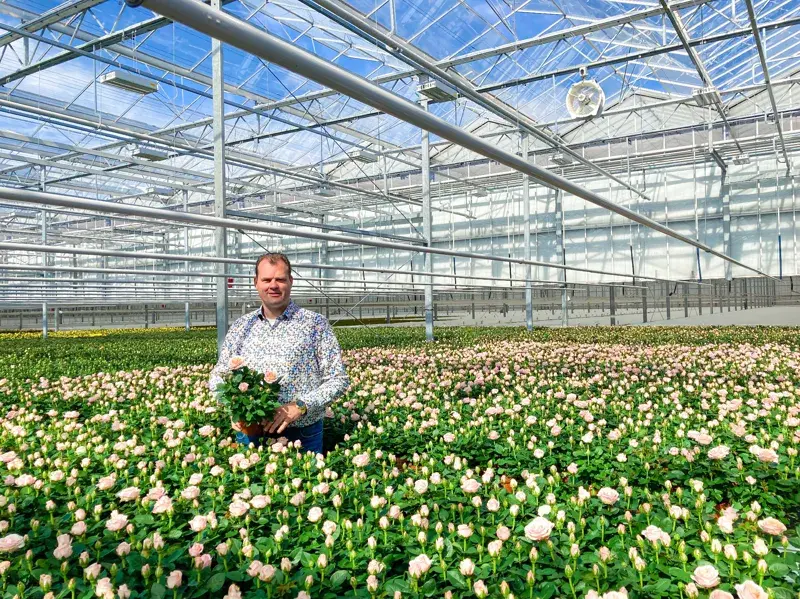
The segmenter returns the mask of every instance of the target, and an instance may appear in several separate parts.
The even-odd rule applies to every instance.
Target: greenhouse
[[[800,265],[796,189],[800,143],[800,0],[64,0],[0,0],[0,475],[0,593],[3,599],[215,597],[237,598],[442,597],[789,599],[800,592]]]

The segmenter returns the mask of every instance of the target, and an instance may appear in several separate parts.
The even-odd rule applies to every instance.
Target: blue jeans
[[[303,450],[314,453],[322,453],[323,449],[323,418],[315,423],[304,427],[289,427],[281,434],[268,434],[263,437],[254,436],[250,437],[238,431],[236,437],[237,442],[247,445],[252,442],[256,445],[261,445],[264,438],[271,438],[276,439],[280,437],[284,437],[291,441],[301,440]]]

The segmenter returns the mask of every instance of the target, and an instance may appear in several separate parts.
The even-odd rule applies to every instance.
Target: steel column
[[[430,160],[429,133],[426,129],[422,129],[421,155],[422,159],[421,169],[423,233],[426,247],[432,247],[432,219],[430,189]],[[433,322],[434,318],[433,309],[433,277],[426,277],[429,284],[424,287],[424,305],[426,341],[430,342],[434,340]],[[432,270],[432,256],[429,252],[424,257],[424,269],[429,272]],[[421,105],[424,111],[428,111],[428,101],[422,101]]]
[[[529,178],[523,174],[522,185],[522,191],[524,239],[524,260],[531,261],[530,220],[530,189]],[[531,268],[530,264],[526,264],[524,274],[526,280],[525,285],[525,297],[526,327],[528,331],[532,331],[533,325],[532,288],[530,280],[531,276]],[[522,157],[526,162],[529,158],[529,139],[528,134],[521,131]]]
[[[225,176],[226,178],[225,159],[224,84],[222,41],[212,37],[212,76],[214,160],[214,217],[226,219]],[[229,315],[227,280],[219,276],[216,280],[216,310],[217,350],[219,355],[222,350],[227,332]],[[214,230],[216,257],[227,258],[227,229],[221,225]],[[211,0],[211,9],[217,14],[221,14],[221,0]],[[225,273],[225,265],[221,263],[217,265],[218,273]]]
[[[185,303],[185,312],[184,316],[185,324],[185,330],[189,331],[191,327],[190,306],[188,299]],[[189,227],[183,227],[184,254],[189,255]],[[183,190],[182,195],[183,211],[188,213],[188,190]],[[190,267],[188,259],[184,263],[184,269],[188,272]],[[186,277],[187,283],[189,282],[189,276]]]
[[[615,293],[615,286],[609,286],[610,313],[610,322],[611,326],[616,326],[616,316]]]

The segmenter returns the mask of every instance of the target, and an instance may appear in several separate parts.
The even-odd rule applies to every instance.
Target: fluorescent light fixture
[[[151,195],[162,196],[170,196],[173,192],[173,188],[167,187],[156,186],[154,187],[149,187],[146,192]]]
[[[126,71],[116,70],[103,75],[98,78],[98,82],[110,85],[132,92],[142,94],[150,94],[158,91],[159,87],[157,82],[147,78]]]
[[[378,159],[377,155],[372,152],[368,150],[362,149],[358,149],[349,153],[348,156],[351,160],[364,163],[376,163]]]
[[[325,186],[321,186],[315,190],[314,194],[319,196],[326,197],[333,197],[337,195],[335,191]]]
[[[166,151],[147,146],[141,146],[133,150],[132,157],[156,162],[165,160],[170,157]]]
[[[562,166],[567,166],[572,164],[572,160],[570,156],[562,153],[555,153],[550,158],[551,162],[557,165]]]
[[[417,88],[418,94],[427,98],[435,102],[451,101],[456,99],[457,93],[455,89],[447,85],[434,80],[428,80],[428,81],[420,83]]]
[[[721,103],[721,97],[718,90],[712,87],[706,87],[693,90],[692,95],[698,106],[703,107],[714,104]]]
[[[732,159],[733,164],[741,166],[742,165],[749,165],[750,161],[749,155],[745,154],[740,154]]]

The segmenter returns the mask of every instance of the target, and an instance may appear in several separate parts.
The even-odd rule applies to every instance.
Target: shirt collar
[[[284,311],[276,320],[288,320],[299,310],[299,306],[293,302],[291,299],[287,307]],[[263,305],[257,310],[257,316],[259,320],[263,321],[267,320],[263,313]]]

